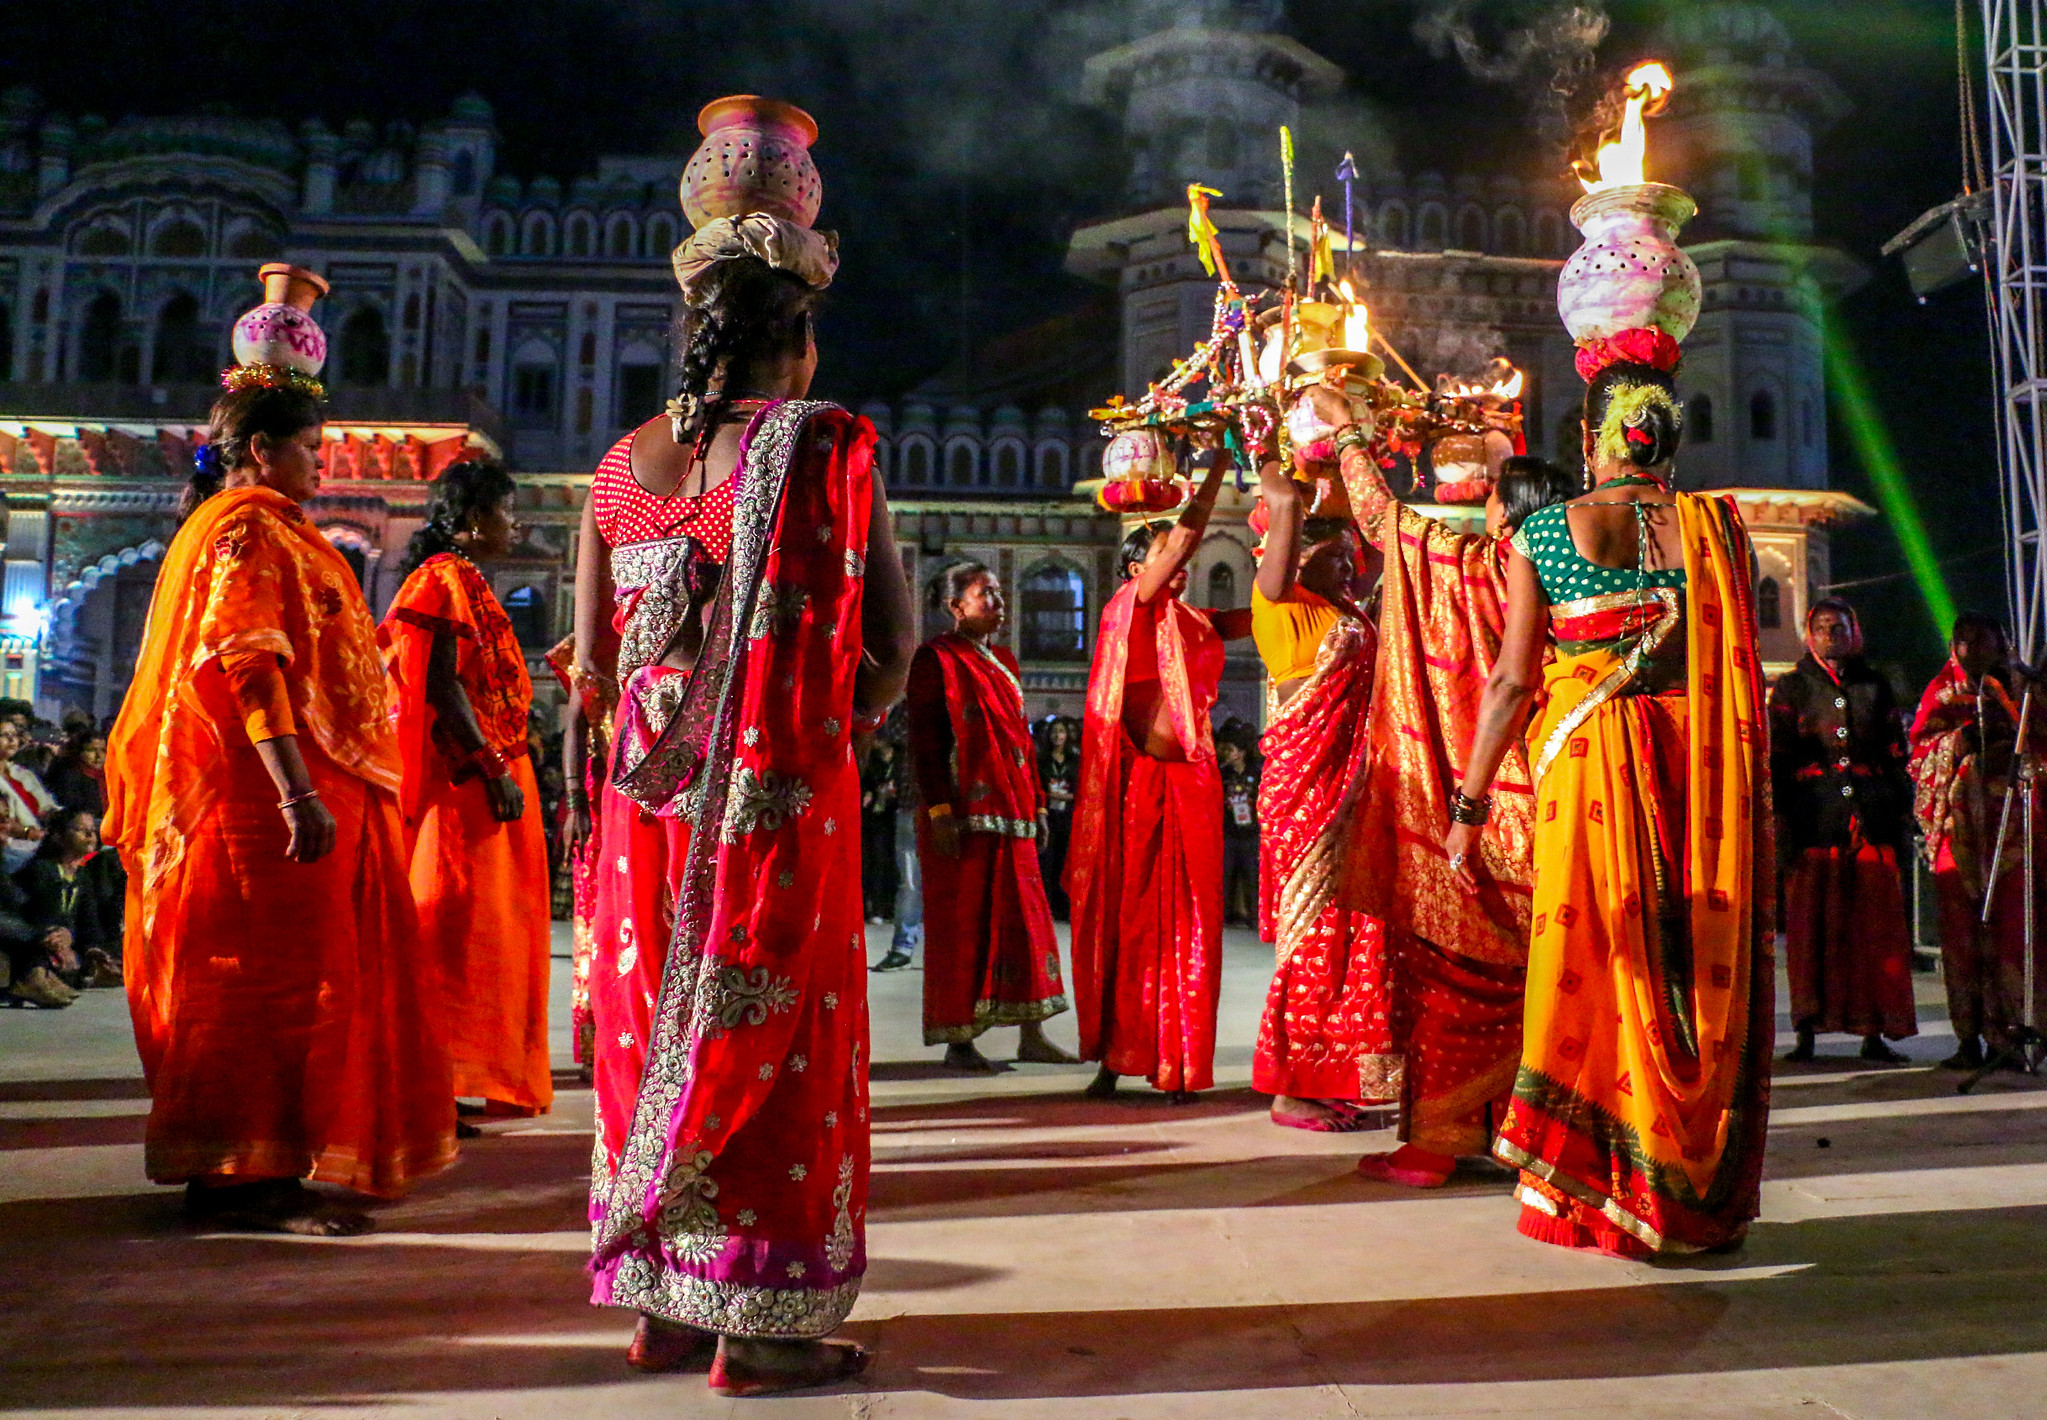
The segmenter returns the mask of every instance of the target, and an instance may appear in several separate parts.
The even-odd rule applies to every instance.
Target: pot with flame
[[[1597,149],[1596,177],[1580,176],[1587,193],[1571,208],[1570,219],[1586,240],[1567,262],[1558,284],[1558,309],[1568,331],[1579,345],[1612,337],[1625,330],[1656,329],[1681,343],[1696,322],[1703,292],[1696,264],[1675,244],[1678,231],[1697,212],[1696,202],[1679,188],[1646,180],[1646,117],[1660,109],[1673,84],[1667,69],[1654,63],[1638,66],[1625,80],[1620,122],[1615,136]]]

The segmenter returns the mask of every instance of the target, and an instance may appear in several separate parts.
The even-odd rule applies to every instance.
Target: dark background
[[[1110,121],[1076,103],[1079,60],[1124,36],[1135,6],[1050,0],[450,0],[332,0],[314,4],[13,0],[0,6],[0,85],[30,84],[56,112],[157,115],[221,104],[257,117],[431,121],[471,88],[492,101],[503,138],[499,170],[571,179],[603,153],[689,152],[700,103],[727,91],[765,91],[800,102],[820,119],[826,224],[841,230],[846,261],[827,318],[821,390],[844,400],[897,395],[984,340],[1094,295],[1060,270],[1066,239],[1075,223],[1115,210],[1124,165]],[[1806,61],[1830,73],[1856,107],[1818,140],[1818,235],[1861,257],[1874,277],[1833,312],[1835,332],[1860,358],[1958,604],[2000,610],[2006,604],[1982,294],[1967,284],[1917,306],[1880,244],[1960,184],[1954,9],[1944,0],[1775,0]],[[1537,73],[1489,84],[1416,37],[1424,10],[1464,12],[1493,46],[1552,6],[1531,0],[1291,0],[1290,30],[1351,75],[1328,137],[1406,171],[1556,173],[1564,164],[1557,103]],[[1923,679],[1944,649],[1885,522],[1836,533],[1834,575],[1862,608],[1873,654]],[[1650,50],[1666,4],[1616,0],[1588,87]],[[1835,406],[1834,484],[1876,502]]]

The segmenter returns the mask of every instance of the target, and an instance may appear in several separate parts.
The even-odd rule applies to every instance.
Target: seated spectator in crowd
[[[88,720],[83,728],[72,728],[43,777],[45,785],[60,807],[87,812],[98,818],[105,811],[104,766],[106,758],[106,738]]]
[[[103,852],[98,833],[98,817],[88,812],[59,808],[45,818],[44,835],[29,862],[12,877],[23,915],[37,930],[61,929],[68,937],[75,964],[66,968],[68,985],[121,986],[120,965],[124,903],[120,884],[96,869]]]
[[[54,925],[37,926],[25,913],[22,893],[9,877],[0,876],[0,979],[0,997],[7,1005],[59,1009],[74,1003],[79,993],[64,977],[80,975],[82,964],[74,949],[68,929]]]
[[[43,835],[42,818],[59,805],[35,771],[13,763],[24,745],[23,731],[17,718],[4,709],[15,702],[0,701],[0,817],[6,832],[3,869],[10,875],[28,862]]]

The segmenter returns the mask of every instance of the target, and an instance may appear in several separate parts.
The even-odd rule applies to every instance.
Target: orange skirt
[[[550,963],[549,873],[537,783],[528,757],[521,755],[508,764],[525,798],[524,816],[508,825],[493,818],[483,780],[454,783],[435,754],[411,860],[410,881],[419,912],[422,953],[436,963],[456,1097],[477,1097],[519,1113],[538,1114],[551,1108],[552,1092],[547,1019]]]
[[[301,736],[310,779],[337,822],[336,847],[313,865],[291,862],[274,786],[251,744],[230,744],[206,770],[222,782],[223,794],[188,838],[188,848],[151,889],[140,870],[130,873],[125,965],[137,1043],[153,1100],[146,1133],[145,1171],[160,1184],[216,1175],[242,1180],[305,1177],[388,1198],[452,1161],[455,1149],[452,1081],[446,1046],[429,1006],[437,985],[418,953],[418,922],[406,881],[404,832],[395,798],[346,773]]]

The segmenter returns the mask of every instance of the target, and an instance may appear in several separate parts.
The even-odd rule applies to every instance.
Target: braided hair
[[[1674,460],[1681,442],[1683,418],[1669,375],[1649,365],[1623,361],[1604,367],[1588,386],[1584,402],[1584,423],[1593,433],[1595,458],[1624,463],[1643,469],[1658,469]]]
[[[775,269],[757,257],[745,256],[719,261],[693,285],[678,316],[676,332],[679,395],[671,407],[677,419],[677,442],[691,447],[693,462],[702,460],[718,425],[720,407],[745,391],[748,380],[758,377],[759,368],[778,356],[803,349],[813,335],[813,319],[822,293],[791,273]]]
[[[224,393],[211,409],[207,441],[195,454],[194,467],[180,501],[179,516],[181,522],[223,486],[226,476],[250,461],[252,440],[259,434],[274,441],[288,440],[325,421],[323,405],[303,390],[288,386],[252,385]]]
[[[412,535],[398,573],[402,581],[432,556],[457,551],[455,536],[473,514],[500,505],[516,493],[515,484],[502,465],[491,459],[478,459],[453,463],[432,484],[425,525]]]

